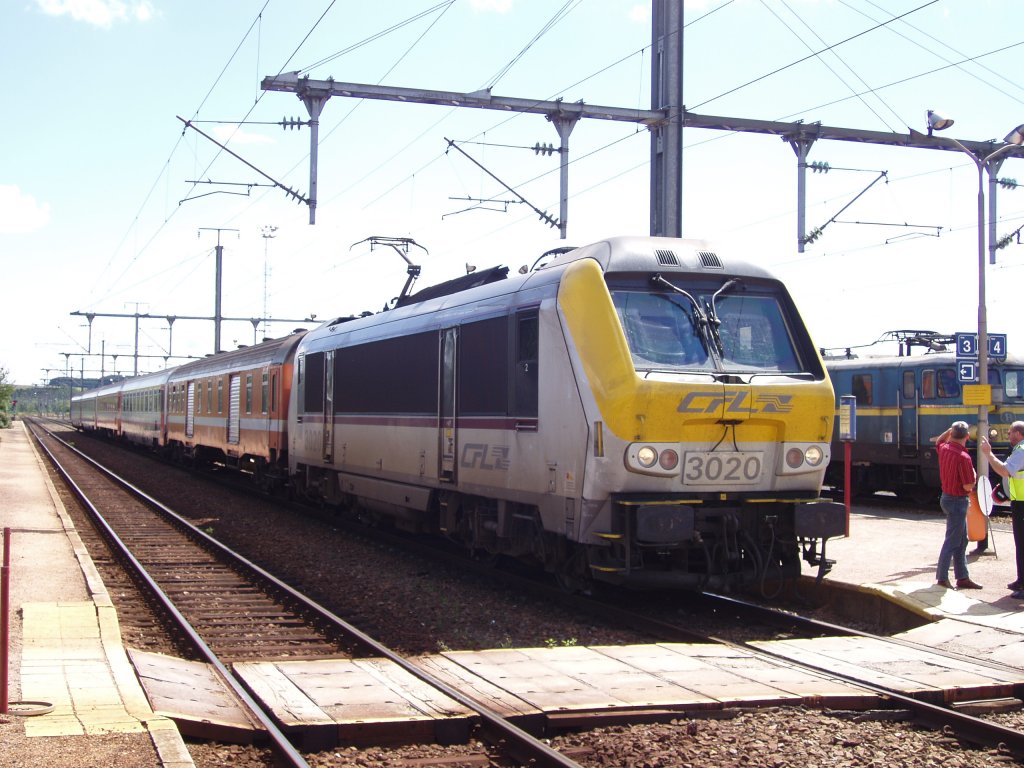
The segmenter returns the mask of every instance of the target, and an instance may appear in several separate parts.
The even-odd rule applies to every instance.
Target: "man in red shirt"
[[[949,589],[948,570],[952,560],[957,589],[978,589],[983,588],[970,579],[967,566],[966,551],[968,545],[967,518],[969,495],[976,483],[976,474],[972,459],[966,449],[969,430],[966,422],[956,421],[944,432],[935,439],[942,490],[940,505],[946,516],[945,538],[938,558],[936,574],[937,585]]]

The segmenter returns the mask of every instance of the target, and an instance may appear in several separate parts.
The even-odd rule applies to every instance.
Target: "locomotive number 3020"
[[[718,452],[687,452],[683,470],[683,479],[686,484],[703,485],[713,484],[721,485],[753,483],[760,477],[762,469],[762,453],[754,452],[723,453]]]

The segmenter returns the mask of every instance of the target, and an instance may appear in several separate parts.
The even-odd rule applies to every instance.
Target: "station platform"
[[[122,645],[112,603],[61,502],[22,423],[0,432],[0,528],[11,528],[9,701],[47,703],[52,709],[32,716],[0,713],[0,762],[41,736],[84,740],[112,733],[129,735],[135,748],[153,753],[150,764],[183,768],[194,765],[174,721],[155,713],[139,680],[146,673]],[[937,504],[932,512],[908,513],[877,506],[852,509],[849,538],[829,540],[826,555],[837,562],[826,580],[914,611],[929,623],[902,635],[927,646],[972,650],[972,658],[986,659],[1018,669],[1024,668],[1024,601],[1013,600],[1005,586],[1017,577],[1008,517],[995,519],[987,554],[969,557],[970,575],[983,589],[958,592],[937,587],[934,572],[945,523]],[[556,690],[535,688],[562,679],[575,691],[583,713],[623,699],[622,674],[638,699],[650,706],[654,683],[636,684],[650,674],[663,682],[674,674],[686,675],[691,708],[707,708],[729,688],[737,701],[769,701],[768,694],[750,689],[750,661],[734,662],[745,670],[741,689],[720,670],[730,662],[710,659],[715,653],[663,647],[525,649],[444,654],[421,661],[458,684],[478,669],[481,696],[503,704],[509,715],[528,715],[546,709]],[[332,710],[346,704],[341,689],[366,691],[365,679],[381,680],[391,674],[371,659],[290,667],[279,665],[248,669],[251,689],[265,688],[268,699],[285,697],[293,684],[306,692],[305,725],[329,731],[319,741],[330,745],[341,720],[348,716],[355,727],[365,728],[366,719]],[[451,702],[430,701],[407,680],[397,680],[393,686],[421,710],[436,710],[450,720],[463,716]],[[707,676],[708,695],[695,698],[692,676],[696,667],[719,670]],[[508,669],[521,669],[521,688],[491,689],[491,681],[509,678]],[[981,668],[970,670],[980,689],[997,684],[991,673]],[[804,683],[789,679],[780,700],[797,700]],[[787,652],[794,656],[829,651],[793,643]],[[603,675],[615,680],[605,695],[596,693]],[[587,689],[581,688],[576,670],[582,667],[588,672]],[[849,644],[836,653],[837,664],[852,656]],[[767,669],[766,676],[777,690],[779,671]],[[853,698],[849,691],[837,689],[831,694],[844,701]],[[348,680],[345,685],[325,685],[326,680]],[[409,723],[408,712],[391,716]],[[492,672],[499,662],[505,671]]]
[[[1024,601],[1013,599],[1007,585],[1017,578],[1014,547],[1009,515],[994,514],[990,519],[990,535],[986,552],[975,555],[976,542],[969,545],[967,558],[970,578],[983,588],[959,591],[941,588],[936,584],[935,569],[945,530],[945,520],[936,499],[933,511],[907,512],[875,503],[870,507],[852,506],[848,538],[830,539],[827,544],[827,558],[837,561],[825,580],[853,585],[864,591],[876,593],[930,620],[949,618],[1024,634]],[[955,583],[952,566],[948,578]]]
[[[10,429],[0,430],[0,529],[10,529],[10,552],[8,686],[8,714],[0,713],[0,765],[33,765],[34,743],[40,737],[62,737],[67,763],[60,762],[60,756],[46,751],[46,765],[90,765],[77,741],[118,734],[120,749],[130,750],[138,764],[182,768],[195,766],[173,720],[154,714],[122,644],[117,617],[106,589],[60,500],[39,455],[20,421]]]

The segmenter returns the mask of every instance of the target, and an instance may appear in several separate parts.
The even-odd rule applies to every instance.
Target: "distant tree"
[[[12,396],[14,389],[14,385],[7,382],[8,374],[8,369],[0,367],[0,428],[6,428],[10,426],[13,417]]]

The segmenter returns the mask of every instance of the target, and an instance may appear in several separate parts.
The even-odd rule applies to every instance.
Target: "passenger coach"
[[[200,463],[220,463],[253,473],[261,484],[268,487],[280,485],[286,480],[286,464],[287,406],[291,389],[291,364],[293,353],[302,333],[294,334],[189,363],[172,370],[167,380],[168,422],[166,446],[173,455]]]

